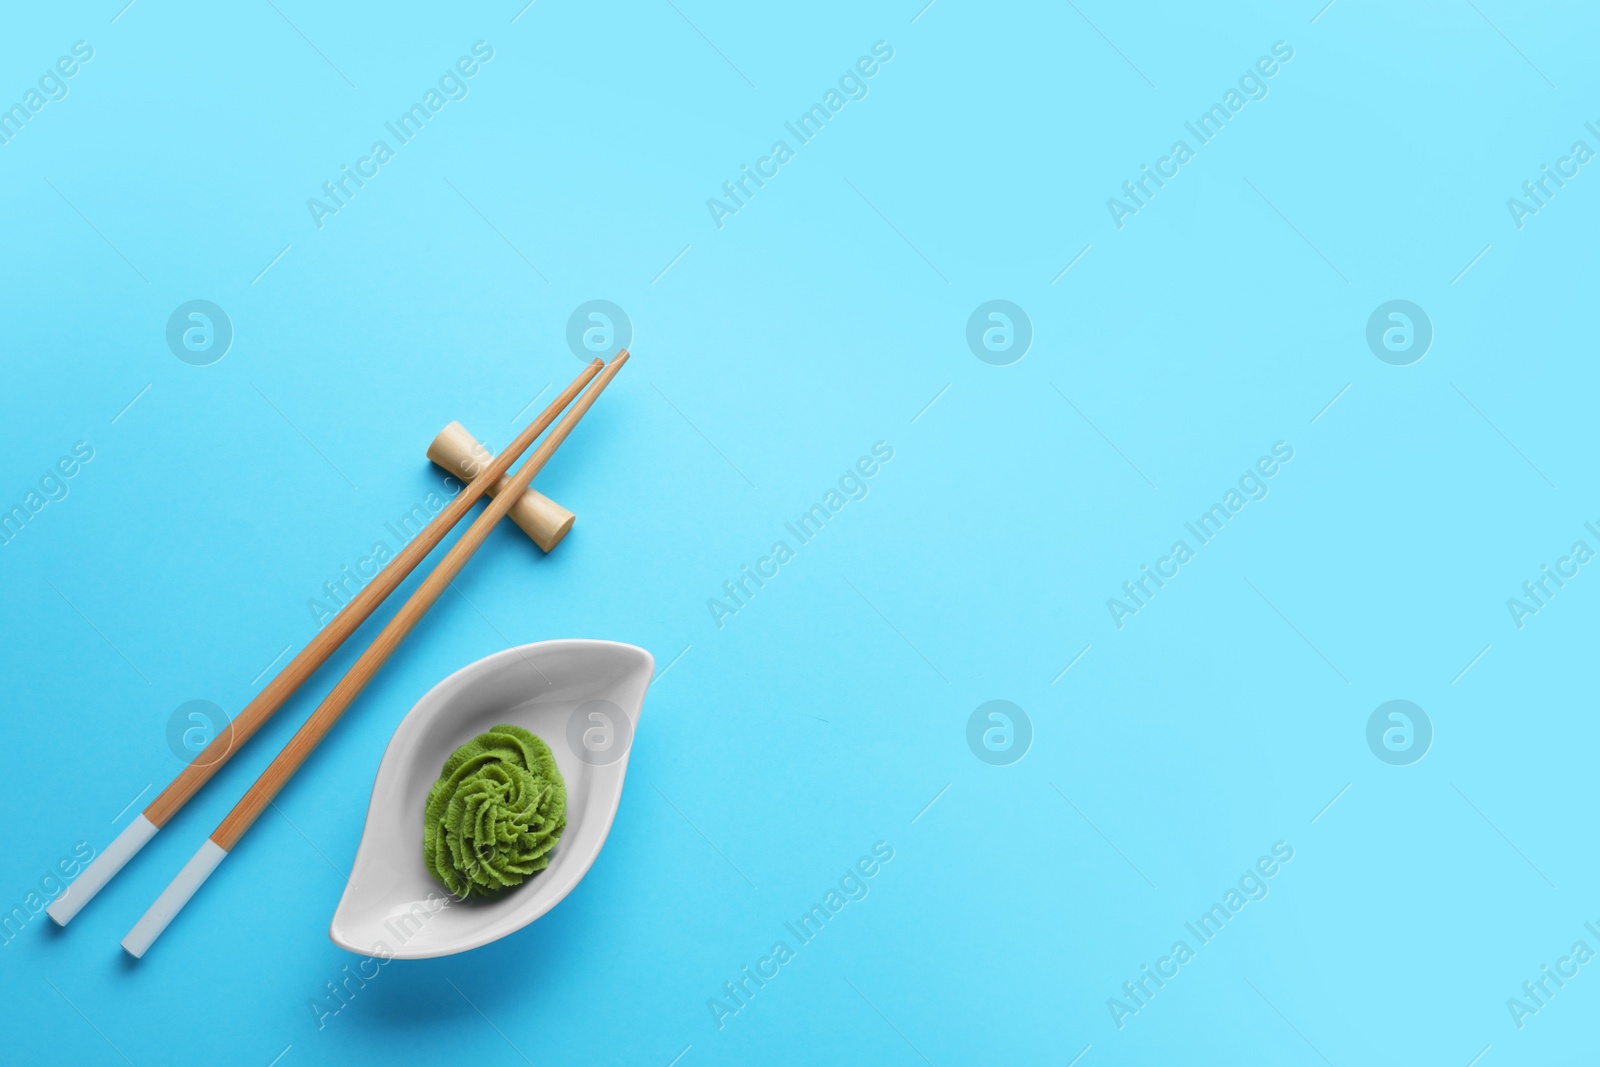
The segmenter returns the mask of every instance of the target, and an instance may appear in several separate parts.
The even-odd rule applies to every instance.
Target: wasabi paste
[[[494,894],[517,885],[548,866],[551,853],[566,826],[566,786],[547,744],[533,733],[513,725],[498,725],[457,749],[444,764],[441,776],[429,792],[425,809],[424,860],[431,875],[458,898]]]

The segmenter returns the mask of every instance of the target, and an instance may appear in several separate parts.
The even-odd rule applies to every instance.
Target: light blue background
[[[0,152],[4,221],[0,505],[9,509],[78,440],[96,456],[0,555],[5,908],[18,904],[77,840],[100,849],[181,766],[164,740],[168,715],[187,699],[241,708],[275,656],[316,633],[305,601],[441,480],[422,451],[451,418],[502,446],[533,397],[577,373],[564,325],[580,302],[609,298],[632,315],[635,358],[537,483],[580,515],[572,536],[546,559],[510,528],[496,536],[390,665],[147,958],[133,965],[116,943],[355,655],[354,641],[65,932],[39,917],[0,951],[7,1057],[25,1063],[612,1063],[1565,1064],[1592,1052],[1600,963],[1589,965],[1519,1031],[1505,1003],[1600,921],[1594,836],[1594,624],[1600,581],[1586,569],[1519,631],[1505,604],[1600,519],[1594,452],[1593,240],[1600,186],[1590,164],[1519,231],[1505,204],[1598,120],[1595,10],[1576,3],[1107,4],[722,4],[704,0],[330,7],[293,0],[212,5],[113,0],[11,10],[0,43],[0,102],[10,104],[79,39],[95,56]],[[636,642],[658,662],[608,847],[573,896],[531,928],[468,956],[391,965],[319,1029],[311,1005],[354,959],[326,939],[386,738],[414,701],[451,670],[512,643],[575,635]],[[879,840],[896,850],[870,888],[720,1030],[706,1004]],[[1278,440],[1296,450],[1270,486],[1120,631],[1105,605]],[[322,230],[304,206],[479,39],[495,59]],[[746,608],[718,628],[706,604],[879,440],[895,458]],[[1295,57],[1123,230],[1105,204],[1279,40]],[[721,230],[705,204],[880,39],[895,58]],[[1279,840],[1295,859],[1122,1030],[1106,1005]],[[1016,701],[1033,721],[1032,751],[1010,767],[980,763],[964,740],[968,714],[991,698]],[[168,314],[195,297],[226,308],[236,339],[215,366],[180,363],[163,340]],[[981,363],[963,340],[970,311],[997,297],[1026,308],[1036,339],[1013,366]],[[1396,297],[1425,308],[1436,337],[1420,363],[1390,367],[1365,346],[1368,314]],[[1423,706],[1436,734],[1420,763],[1390,767],[1366,747],[1367,716],[1390,698]]]

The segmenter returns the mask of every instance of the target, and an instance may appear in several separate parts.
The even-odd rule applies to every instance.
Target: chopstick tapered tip
[[[208,838],[201,847],[124,938],[120,947],[136,958],[141,958],[179,912],[227,855],[227,851]]]
[[[78,877],[47,909],[47,914],[58,926],[65,927],[78,913],[109,881],[155,834],[158,828],[141,813],[129,824],[107,848],[92,860]]]

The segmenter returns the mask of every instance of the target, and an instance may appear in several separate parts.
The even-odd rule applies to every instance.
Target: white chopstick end
[[[156,833],[158,828],[140,813],[106,849],[93,859],[76,880],[67,887],[46,909],[48,915],[58,925],[64,927],[122,868]]]
[[[121,942],[123,949],[136,958],[141,958],[228,853],[213,841],[208,839],[129,932]]]

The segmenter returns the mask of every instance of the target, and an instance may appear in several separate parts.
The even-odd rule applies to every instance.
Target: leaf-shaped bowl
[[[460,669],[433,687],[400,722],[381,760],[356,860],[328,932],[334,944],[361,955],[395,958],[428,958],[471,950],[508,935],[544,915],[578,884],[599,854],[618,808],[632,742],[653,668],[653,657],[640,647],[614,642],[572,639],[541,642],[503,650]],[[423,816],[426,797],[450,754],[461,745],[502,722],[525,727],[548,743],[565,781],[568,795],[567,826],[546,870],[491,898],[458,899],[432,878],[423,861]]]

